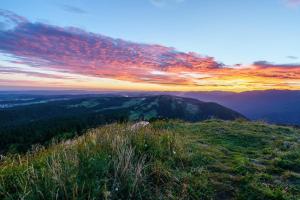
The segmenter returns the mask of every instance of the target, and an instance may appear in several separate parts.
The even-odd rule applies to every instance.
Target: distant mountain
[[[210,101],[215,102],[232,109],[235,110],[244,115],[248,118],[255,120],[264,120],[268,122],[283,124],[300,125],[300,91],[282,90],[267,90],[265,91],[252,91],[239,93],[227,92],[195,92],[175,93],[173,94],[186,97],[195,98],[204,101]]]
[[[0,118],[2,122],[0,126],[7,123],[13,124],[20,123],[26,123],[29,121],[37,121],[47,119],[62,117],[70,117],[86,115],[95,116],[101,115],[112,120],[133,121],[141,119],[149,120],[156,119],[179,119],[189,121],[198,121],[213,118],[228,120],[245,117],[238,113],[216,103],[209,103],[190,98],[178,97],[167,95],[137,97],[103,96],[89,95],[85,96],[56,96],[32,98],[17,99],[4,101],[3,108],[0,114]]]
[[[234,111],[216,103],[207,103],[194,99],[164,95],[137,97],[131,97],[95,95],[86,95],[74,96],[70,95],[60,96],[31,96],[27,96],[7,99],[0,101],[0,105],[2,104],[0,115],[0,154],[1,150],[22,151],[26,150],[33,144],[47,142],[54,137],[62,138],[68,138],[82,133],[85,129],[114,122],[121,122],[143,120],[168,119],[178,119],[192,122],[215,118],[226,120],[232,120],[238,118],[245,118],[244,116]]]
[[[69,98],[71,99],[78,98],[106,96],[115,97],[144,97],[164,95],[169,95],[178,96],[197,99],[206,102],[215,102],[221,105],[236,111],[247,117],[248,119],[257,120],[263,120],[272,123],[294,125],[300,125],[300,91],[282,90],[267,90],[263,91],[253,91],[237,93],[233,92],[214,91],[210,92],[147,92],[137,91],[133,92],[127,91],[100,91],[96,92],[92,91],[28,91],[12,91],[0,92],[0,108],[10,106],[13,104],[16,105],[28,104],[24,99],[29,99],[33,96],[38,97],[31,101],[38,103],[43,101],[51,96],[53,100],[57,100],[59,98]],[[6,102],[10,103],[9,106]]]

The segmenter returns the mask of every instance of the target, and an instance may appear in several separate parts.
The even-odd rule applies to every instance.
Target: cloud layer
[[[273,88],[284,88],[299,89],[300,69],[300,65],[291,65],[287,64],[279,65],[274,64],[264,61],[256,62],[249,66],[238,66],[229,67],[215,61],[214,57],[206,57],[193,53],[188,53],[180,52],[172,48],[159,45],[152,45],[136,43],[92,33],[72,27],[64,28],[41,23],[33,23],[22,17],[6,11],[0,11],[0,15],[6,19],[6,22],[12,23],[8,26],[13,28],[0,30],[0,52],[7,54],[16,59],[18,63],[25,64],[38,69],[45,69],[63,73],[69,73],[83,75],[90,77],[108,78],[112,79],[128,81],[138,83],[144,83],[164,85],[179,85],[196,88],[219,89],[225,89],[231,87],[240,87],[242,91],[248,89]],[[10,73],[18,73],[15,71]]]

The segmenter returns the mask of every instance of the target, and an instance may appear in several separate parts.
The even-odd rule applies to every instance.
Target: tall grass
[[[0,198],[3,199],[159,199],[163,197],[174,198],[174,199],[187,192],[186,185],[182,187],[182,184],[176,176],[171,176],[171,171],[176,169],[180,159],[180,153],[183,147],[179,140],[176,140],[175,135],[166,130],[158,130],[151,128],[145,128],[135,131],[130,130],[127,125],[119,125],[115,124],[108,126],[91,130],[84,136],[58,144],[54,145],[47,149],[39,148],[39,149],[28,153],[22,157],[10,156],[1,164],[0,181]],[[174,186],[178,189],[178,194],[174,195]]]
[[[8,155],[5,159],[0,161],[0,199],[10,200],[19,199],[29,200],[34,199],[113,199],[239,199],[249,199],[296,200],[300,198],[300,146],[299,142],[300,130],[295,128],[269,125],[258,122],[208,120],[200,123],[189,123],[174,121],[162,122],[153,122],[150,127],[134,130],[130,129],[130,124],[114,124],[88,131],[85,135],[53,145],[47,148],[36,146],[25,155]]]

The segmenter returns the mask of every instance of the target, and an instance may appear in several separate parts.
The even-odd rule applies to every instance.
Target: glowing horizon
[[[67,28],[41,23],[35,23],[12,12],[1,10],[0,14],[9,24],[8,28],[0,29],[0,87],[31,88],[81,89],[88,90],[129,90],[152,91],[229,91],[240,92],[244,91],[277,89],[300,90],[300,64],[277,64],[264,61],[258,61],[248,64],[227,65],[219,62],[213,57],[203,56],[196,53],[187,53],[179,51],[174,48],[156,45],[132,42],[120,39],[116,39],[98,34],[89,32],[73,27]]]

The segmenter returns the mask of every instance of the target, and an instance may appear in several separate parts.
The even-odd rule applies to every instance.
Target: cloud
[[[33,77],[43,78],[58,79],[72,79],[71,77],[67,76],[60,75],[54,74],[44,73],[32,71],[25,71],[17,68],[9,67],[4,67],[0,66],[0,74],[21,74]]]
[[[287,58],[295,60],[300,58],[297,58],[299,57],[294,56],[287,56]]]
[[[295,7],[299,7],[300,5],[300,0],[285,0],[285,2],[287,6],[295,8]]]
[[[252,68],[253,66],[252,70],[248,71],[247,74],[256,77],[264,78],[269,78],[278,79],[279,81],[296,80],[300,82],[300,64],[276,64],[265,61],[258,61],[253,63]]]
[[[7,54],[14,58],[14,62],[29,65],[37,70],[42,69],[52,70],[54,72],[75,74],[86,77],[87,83],[93,77],[147,84],[166,85],[174,87],[181,86],[194,89],[201,88],[207,86],[205,89],[228,90],[237,89],[242,90],[268,88],[266,89],[281,88],[294,89],[298,84],[288,85],[288,82],[299,82],[300,78],[300,64],[276,64],[265,61],[258,61],[250,65],[227,66],[218,62],[212,57],[202,56],[198,54],[181,52],[173,48],[159,45],[153,45],[137,43],[108,37],[98,34],[92,33],[73,27],[62,27],[54,26],[43,23],[33,23],[12,13],[8,13],[2,12],[1,15],[9,19],[5,21],[13,21],[16,25],[9,29],[0,30],[0,52]],[[31,73],[27,72],[14,72],[17,73],[29,74]],[[40,74],[31,74],[38,76],[48,76]],[[63,77],[57,77],[59,80]]]
[[[185,1],[186,0],[150,0],[150,3],[156,7],[162,8],[168,6],[181,3]]]
[[[284,68],[288,69],[291,68],[300,68],[300,64],[299,63],[285,64],[276,64],[266,61],[257,61],[252,64],[260,67],[263,68],[275,68],[273,67]]]
[[[69,12],[77,14],[85,14],[88,12],[84,10],[75,6],[64,4],[60,6],[62,7],[61,8],[66,11]]]
[[[9,29],[13,28],[17,25],[24,23],[28,22],[26,21],[28,20],[23,17],[19,16],[12,12],[0,9],[0,31]]]
[[[151,45],[135,43],[91,33],[75,28],[63,28],[40,23],[35,23],[27,22],[18,24],[15,28],[10,30],[0,31],[0,51],[9,54],[27,64],[31,66],[41,67],[45,67],[60,71],[82,74],[107,78],[114,78],[122,80],[153,82],[158,82],[157,79],[161,76],[150,74],[153,70],[170,72],[183,71],[192,71],[218,68],[223,65],[218,63],[211,57],[202,57],[192,53],[188,53],[178,52],[173,48],[156,45]],[[188,82],[185,78],[167,77],[161,81],[168,83],[173,81]]]

